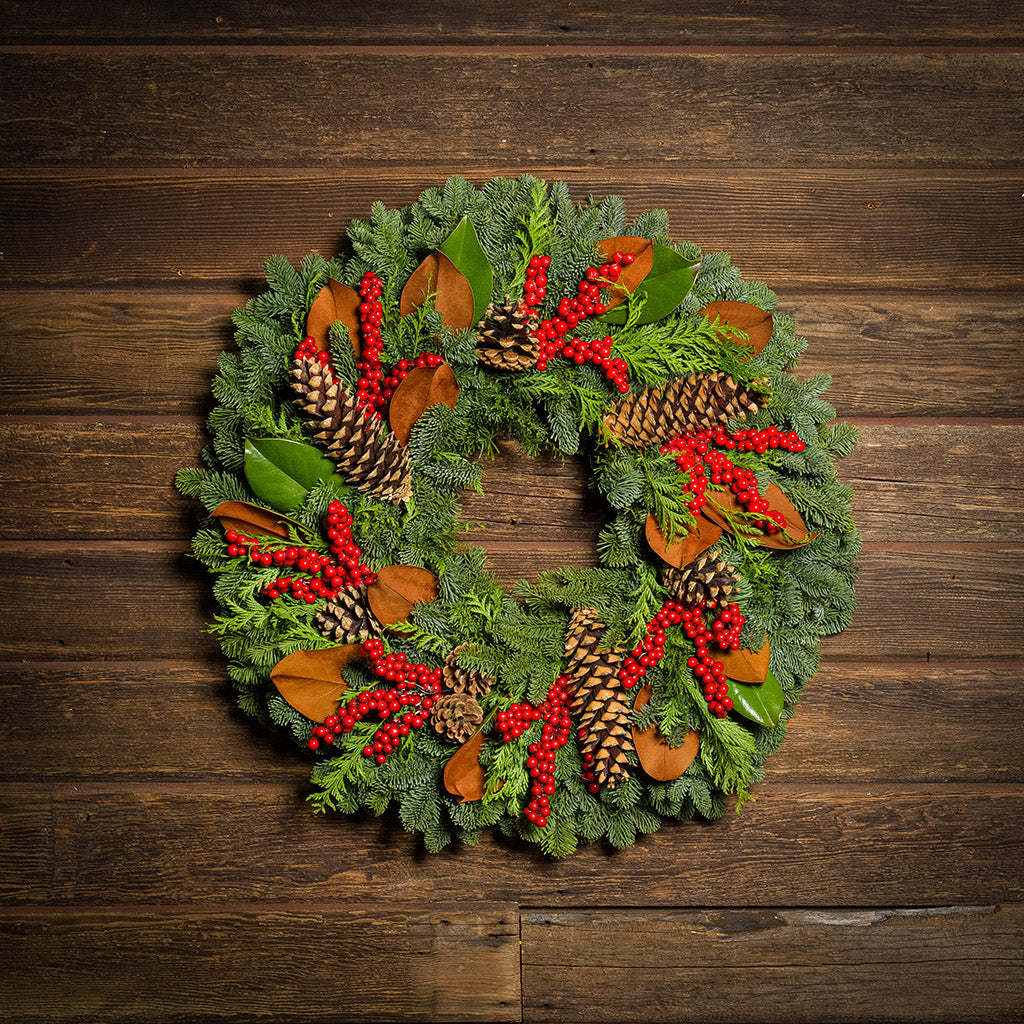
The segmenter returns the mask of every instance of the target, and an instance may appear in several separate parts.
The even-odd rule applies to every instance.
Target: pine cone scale
[[[412,494],[411,467],[407,451],[392,434],[385,434],[379,424],[369,421],[353,393],[343,391],[335,381],[326,378],[318,361],[307,355],[299,355],[292,373],[296,407],[313,420],[316,430],[313,436],[324,445],[327,456],[337,463],[339,471],[361,490],[376,497],[398,504],[407,500]]]

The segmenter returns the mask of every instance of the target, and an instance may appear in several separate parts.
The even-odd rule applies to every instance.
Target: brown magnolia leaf
[[[415,603],[433,600],[437,594],[437,579],[429,570],[409,565],[391,565],[378,571],[376,581],[367,587],[367,601],[371,611],[378,621],[386,626],[407,622]]]
[[[337,703],[347,688],[342,672],[344,666],[361,655],[361,644],[349,644],[320,650],[300,650],[284,658],[272,669],[271,679],[282,697],[294,708],[306,717],[321,723],[336,710]]]
[[[714,545],[721,537],[722,529],[717,525],[698,516],[695,523],[683,537],[669,545],[654,515],[649,515],[646,524],[646,538],[653,552],[664,561],[677,568],[682,568],[699,555]]]
[[[735,532],[731,521],[725,513],[740,514],[746,514],[746,508],[738,502],[736,496],[729,488],[720,490],[708,489],[705,493],[707,500],[701,510],[702,515],[725,531],[731,533]],[[744,533],[744,538],[748,537],[748,533]],[[721,506],[721,510],[716,506]]]
[[[429,296],[434,295],[434,306],[441,315],[443,322],[453,330],[470,327],[474,322],[474,298],[470,282],[443,253],[435,251],[427,256],[413,272],[403,288],[400,298],[400,312],[403,317],[408,315],[423,304]]]
[[[479,800],[484,796],[486,778],[479,757],[484,741],[483,731],[479,730],[455,752],[449,760],[444,771],[444,786],[450,794],[460,797],[462,803]]]
[[[816,537],[817,533],[809,533],[801,517],[784,493],[777,485],[770,484],[762,495],[768,500],[770,508],[782,512],[787,522],[786,531],[773,534],[763,534],[752,530],[743,532],[744,540],[776,550],[790,550],[801,546]],[[746,508],[739,503],[734,492],[727,490],[707,490],[706,495],[709,500],[701,510],[703,515],[730,533],[736,533],[724,512],[736,514],[746,514]],[[721,512],[712,501],[722,508]]]
[[[403,445],[407,444],[413,427],[425,410],[434,405],[442,403],[453,409],[459,396],[459,387],[454,372],[446,362],[436,366],[414,367],[395,390],[389,405],[389,420],[393,433]]]
[[[817,537],[818,533],[810,533],[801,517],[786,495],[777,485],[771,484],[764,490],[764,496],[768,501],[771,509],[780,511],[784,516],[787,524],[783,532],[758,538],[758,543],[766,547],[781,550],[789,550],[802,546]]]
[[[282,538],[287,540],[289,536],[288,523],[298,529],[298,524],[284,516],[278,515],[267,510],[245,502],[230,501],[219,504],[210,515],[219,520],[224,531],[233,530],[246,536],[257,534]]]
[[[650,777],[658,781],[671,781],[680,777],[690,765],[698,753],[700,741],[698,732],[690,731],[686,736],[682,745],[678,747],[670,747],[659,727],[655,725],[649,729],[641,731],[634,726],[632,732],[634,744],[641,766]],[[642,709],[651,699],[653,689],[649,686],[644,686],[635,697],[634,710]]]
[[[329,330],[332,323],[340,319],[346,326],[357,359],[360,354],[360,325],[358,310],[361,300],[359,293],[347,285],[329,278],[328,283],[322,287],[311,307],[307,318],[306,333],[315,339],[318,351],[330,351]]]
[[[635,236],[619,236],[600,241],[598,245],[607,261],[615,251],[635,255],[634,263],[624,266],[616,283],[632,293],[648,274],[653,266],[653,246],[651,240]],[[607,311],[627,300],[627,292],[613,286],[603,288],[601,301]]]
[[[705,306],[700,312],[713,322],[717,316],[722,321],[747,333],[747,341],[743,342],[722,329],[717,332],[722,339],[733,340],[739,345],[752,349],[753,356],[759,354],[767,344],[773,334],[773,318],[771,313],[746,302],[721,300],[713,302]]]
[[[747,683],[761,683],[765,681],[769,668],[770,646],[767,641],[757,653],[746,649],[723,651],[716,651],[714,657],[722,663],[725,675],[730,679]]]

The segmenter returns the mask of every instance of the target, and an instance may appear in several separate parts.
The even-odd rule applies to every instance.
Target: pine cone
[[[663,582],[673,599],[685,606],[693,606],[702,600],[717,601],[727,597],[732,593],[738,581],[733,568],[720,560],[716,551],[708,549],[682,568],[664,567],[662,574]]]
[[[604,415],[604,426],[627,447],[646,448],[685,433],[727,425],[732,418],[744,420],[748,413],[755,413],[764,397],[737,383],[721,371],[686,376],[663,386],[645,389],[614,404]]]
[[[357,404],[355,395],[342,389],[316,359],[304,355],[296,357],[292,373],[294,390],[298,393],[294,403],[301,411],[312,418],[317,429],[315,436],[346,478],[365,493],[398,504],[408,500],[412,495],[411,468],[407,451],[392,434],[385,434],[379,423],[369,418]]]
[[[493,678],[483,673],[461,667],[457,662],[457,655],[468,645],[462,644],[450,652],[446,658],[443,669],[443,685],[456,693],[464,693],[473,697],[478,697],[490,692],[496,684]]]
[[[430,719],[435,731],[440,735],[456,743],[462,744],[476,731],[483,721],[483,711],[474,696],[462,693],[453,693],[436,698],[431,708]]]
[[[316,627],[323,635],[340,643],[352,643],[360,641],[381,631],[381,627],[370,610],[366,599],[367,587],[363,586],[351,587],[340,590],[333,600],[327,602],[322,610],[314,619]]]
[[[572,613],[566,644],[567,671],[577,688],[570,710],[580,731],[586,733],[579,743],[584,762],[598,785],[611,788],[628,778],[628,754],[634,749],[629,711],[624,701],[624,689],[618,679],[625,653],[619,649],[600,650],[600,641],[605,629],[592,608]]]
[[[737,583],[735,570],[720,559],[717,551],[704,551],[680,569],[667,565],[662,571],[662,581],[674,600],[689,607],[700,601],[718,601],[731,594]]]
[[[539,322],[533,311],[509,300],[508,295],[502,304],[490,303],[483,317],[477,325],[478,339],[476,354],[480,362],[495,369],[516,371],[535,367],[540,353],[539,343],[534,336]]]

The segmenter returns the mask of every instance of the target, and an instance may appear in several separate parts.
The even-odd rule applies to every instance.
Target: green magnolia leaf
[[[733,701],[735,710],[745,717],[763,726],[774,727],[778,725],[784,704],[784,697],[781,685],[769,669],[764,683],[750,684],[728,680],[729,694]]]
[[[303,442],[286,439],[264,438],[260,439],[246,439],[244,469],[247,481],[254,494],[272,507],[285,512],[292,511],[301,505],[316,481],[334,479],[336,470],[335,464],[325,457],[317,448]]]
[[[474,322],[478,322],[482,317],[491,298],[493,283],[493,271],[486,255],[479,242],[474,225],[468,216],[464,216],[450,236],[438,248],[468,280],[474,296]]]
[[[659,320],[677,308],[687,296],[692,288],[701,264],[700,260],[689,261],[674,250],[662,245],[653,244],[653,263],[650,271],[637,287],[633,294],[646,296],[646,301],[637,324],[647,324]],[[602,321],[614,324],[623,324],[627,321],[629,303],[623,303],[599,317]]]

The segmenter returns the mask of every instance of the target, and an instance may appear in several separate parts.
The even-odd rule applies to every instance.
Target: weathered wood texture
[[[1021,197],[1024,30],[1019,3],[798,4],[784,0],[693,9],[641,0],[636,4],[365,3],[314,10],[293,4],[33,5],[0,0],[0,108],[5,170],[0,177],[0,566],[0,914],[5,970],[0,1016],[22,1020],[447,1020],[451,1019],[1006,1020],[1021,1018],[1024,802],[1022,556],[1024,206]],[[217,352],[232,345],[231,309],[263,289],[262,259],[333,251],[374,200],[401,207],[454,172],[475,181],[526,172],[569,183],[575,199],[619,193],[631,214],[664,206],[675,237],[729,252],[747,279],[767,279],[810,344],[796,374],[833,373],[832,402],[861,429],[860,447],[840,464],[865,541],[852,628],[823,644],[823,659],[751,804],[713,824],[668,825],[622,854],[594,846],[558,864],[487,834],[476,847],[429,857],[394,817],[316,818],[305,805],[309,765],[299,752],[234,711],[223,659],[204,627],[214,612],[206,580],[186,552],[195,509],[169,486],[175,468],[196,462]],[[602,516],[576,464],[525,460],[508,450],[487,472],[488,497],[466,503],[496,571],[506,581],[563,564],[591,564]]]
[[[744,4],[685,9],[653,0],[636,0],[628,9],[613,0],[558,5],[530,0],[512,5],[496,0],[402,4],[400,15],[390,0],[311,9],[299,3],[244,3],[233,0],[211,7],[193,0],[168,6],[66,2],[46,7],[6,0],[0,4],[0,23],[5,24],[5,42],[25,44],[260,44],[297,44],[307,51],[312,46],[383,45],[476,46],[491,44],[586,46],[707,46],[711,47],[784,45],[904,47],[923,44],[950,47],[1018,45],[1024,41],[1020,17],[1014,17],[1014,5],[987,0],[971,4],[969,12],[956,3],[912,0],[895,5],[875,0],[851,8],[838,0],[814,5],[813,9],[795,0],[770,0],[752,9]]]
[[[368,217],[373,199],[400,208],[456,171],[477,184],[499,174],[534,173],[549,180],[566,180],[578,202],[619,193],[633,216],[652,208],[666,208],[675,238],[694,240],[706,251],[728,250],[747,279],[766,279],[776,288],[861,289],[860,303],[884,308],[892,289],[940,290],[938,312],[956,298],[953,323],[937,324],[940,338],[958,333],[959,325],[976,317],[973,292],[1024,287],[1024,255],[1015,240],[1024,234],[1019,174],[950,168],[814,169],[814,162],[791,157],[781,168],[724,166],[711,172],[689,149],[679,167],[658,157],[646,166],[633,154],[628,168],[564,169],[546,149],[543,165],[527,165],[513,157],[491,162],[479,157],[437,169],[373,167],[371,171],[276,171],[255,167],[232,173],[186,169],[97,175],[95,171],[13,173],[0,183],[0,287],[44,286],[56,292],[54,310],[63,307],[61,287],[162,285],[180,295],[183,283],[263,290],[259,266],[267,256],[280,252],[297,262],[309,251],[332,253],[340,247],[349,220]],[[873,312],[863,326],[855,319],[845,329],[871,331],[878,318]],[[1019,303],[1006,302],[1004,314],[1019,316]],[[919,302],[914,295],[900,292],[896,304]]]
[[[428,903],[473,899],[503,901],[513,894],[522,905],[578,907],[585,906],[928,906],[947,903],[988,903],[1024,899],[1024,882],[1020,870],[1020,816],[1024,811],[1024,786],[1009,784],[761,784],[755,803],[714,823],[664,824],[660,831],[619,854],[603,846],[589,846],[564,861],[552,862],[535,850],[487,833],[477,846],[426,857],[420,840],[405,833],[395,816],[320,819],[303,804],[304,783],[236,784],[213,775],[202,781],[127,787],[122,783],[25,784],[16,790],[25,802],[19,828],[0,834],[5,858],[30,858],[1,896],[8,901],[99,905],[198,902],[308,900],[416,898]]]
[[[173,491],[173,476],[180,467],[198,463],[203,439],[198,423],[171,419],[65,420],[56,416],[49,420],[10,417],[0,422],[0,448],[7,457],[5,505],[0,511],[0,538],[186,540],[195,530],[197,507]],[[1019,475],[1024,459],[1024,423],[984,422],[956,425],[922,425],[909,423],[867,422],[860,427],[860,445],[840,465],[840,478],[855,488],[854,516],[865,541],[882,543],[972,541],[1007,544],[1024,543],[1024,486]],[[527,531],[541,530],[546,543],[572,549],[574,558],[584,557],[609,517],[606,504],[586,490],[587,469],[582,460],[530,459],[519,448],[507,443],[495,459],[484,461],[483,493],[465,495],[463,521],[479,525],[466,538],[484,546],[521,542]],[[49,504],[69,510],[55,520]]]
[[[966,1015],[991,1022],[1017,1020],[1024,1001],[1024,907],[1011,904],[997,907],[941,907],[928,910],[820,911],[799,909],[641,912],[635,911],[528,911],[523,914],[524,1017],[531,1021],[633,1021],[642,1019],[739,1022],[868,1021],[950,1021]],[[630,969],[623,970],[619,951],[630,949]]]
[[[361,167],[408,166],[411,152],[432,167],[513,161],[521,167],[573,164],[603,166],[650,162],[706,165],[844,167],[888,166],[985,168],[1014,166],[1024,145],[1017,88],[1024,62],[1018,53],[760,55],[752,76],[747,55],[552,55],[531,53],[375,55],[372,94],[363,108],[346,102],[353,90],[366,90],[366,57],[361,54],[300,55],[7,53],[0,79],[0,128],[8,137],[5,160],[21,165]],[[429,117],[412,97],[447,96],[442,112]],[[566,117],[583,95],[587,101],[587,117]],[[983,119],[963,116],[964,108],[986,111]]]
[[[150,910],[104,909],[67,914],[44,910],[0,910],[0,937],[8,957],[23,967],[5,982],[0,1006],[7,1018],[22,1021],[121,1021],[272,1020],[319,1021],[354,1020],[421,1021],[425,1020],[504,1021],[520,1020],[519,918],[517,905],[460,903],[447,907],[384,901],[370,906],[281,905],[252,910],[241,905],[205,911],[171,908]]]
[[[220,350],[232,347],[231,312],[259,289],[250,292],[182,293],[75,291],[62,297],[49,292],[7,292],[0,303],[0,396],[4,412],[23,415],[89,413],[103,416],[202,415],[211,408],[210,381]],[[894,292],[873,295],[786,290],[776,281],[779,292],[778,311],[792,317],[809,344],[795,371],[800,378],[824,371],[834,380],[826,395],[843,417],[1024,417],[1024,372],[1017,354],[1024,327],[1024,315],[1017,293],[972,296]],[[131,391],[124,388],[124,372],[144,353],[148,372],[135,375]]]

